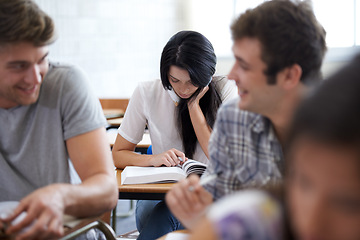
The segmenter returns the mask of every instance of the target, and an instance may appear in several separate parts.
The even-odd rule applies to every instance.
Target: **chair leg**
[[[112,223],[111,225],[114,231],[116,232],[116,223],[117,219],[116,221],[117,215],[117,204],[114,209],[112,211]]]
[[[123,214],[117,214],[116,216],[118,217],[125,218],[130,216],[133,215],[135,210],[134,205],[135,200],[130,200],[130,207],[128,211],[129,212],[127,212]]]
[[[59,240],[72,240],[81,235],[85,233],[91,229],[97,228],[98,229],[102,232],[103,232],[106,238],[106,239],[115,240],[116,240],[116,236],[114,230],[107,224],[100,220],[96,220],[98,221],[94,221],[80,228],[70,232],[62,238]]]
[[[112,215],[111,220],[112,218],[111,225],[111,226],[114,230],[116,233],[116,227],[117,217],[124,218],[128,217],[134,214],[135,210],[134,204],[136,200],[129,200],[130,202],[130,206],[129,211],[123,214],[117,214],[117,205],[112,211]]]

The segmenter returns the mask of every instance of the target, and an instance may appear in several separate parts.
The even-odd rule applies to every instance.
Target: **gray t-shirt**
[[[19,200],[33,191],[44,186],[54,183],[70,183],[68,154],[65,141],[73,137],[96,129],[106,125],[106,121],[102,112],[100,103],[87,84],[86,78],[83,72],[73,66],[51,63],[48,71],[42,83],[38,101],[33,104],[25,106],[19,106],[9,109],[0,109],[0,201]]]

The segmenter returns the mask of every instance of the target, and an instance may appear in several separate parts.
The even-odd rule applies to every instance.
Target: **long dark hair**
[[[162,83],[165,89],[171,90],[172,88],[168,78],[170,66],[175,66],[187,70],[190,76],[192,84],[199,87],[193,95],[188,99],[181,99],[177,108],[177,119],[179,130],[182,140],[186,156],[192,158],[196,148],[197,139],[190,117],[187,105],[188,101],[192,101],[200,92],[204,87],[209,86],[209,89],[199,102],[200,107],[206,119],[208,125],[212,128],[214,124],[217,110],[221,103],[220,95],[214,84],[211,80],[215,72],[216,58],[213,47],[209,40],[199,33],[192,31],[180,31],[172,37],[170,39],[165,46],[162,53],[160,64],[160,71]]]

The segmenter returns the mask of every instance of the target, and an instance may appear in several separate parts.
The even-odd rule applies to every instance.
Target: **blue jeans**
[[[138,200],[136,204],[135,214],[136,226],[139,233],[141,232],[150,215],[155,207],[159,202],[162,202],[159,200]]]
[[[138,240],[151,240],[156,239],[170,232],[177,230],[184,229],[180,222],[174,217],[166,205],[167,204],[163,201],[138,200],[136,210],[136,222],[139,233]]]

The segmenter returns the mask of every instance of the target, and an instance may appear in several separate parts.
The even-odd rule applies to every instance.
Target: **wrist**
[[[187,104],[189,111],[193,109],[200,108],[199,101],[195,100],[191,101],[190,100]]]
[[[74,184],[75,185],[69,184],[63,184],[59,183],[59,184],[50,185],[51,188],[55,189],[56,198],[58,198],[62,204],[63,210],[65,214],[77,204],[75,196],[76,196],[78,185]]]
[[[147,160],[148,164],[146,165],[153,167],[155,167],[156,166],[155,161],[156,163],[155,159],[156,155],[148,155],[148,162]]]

